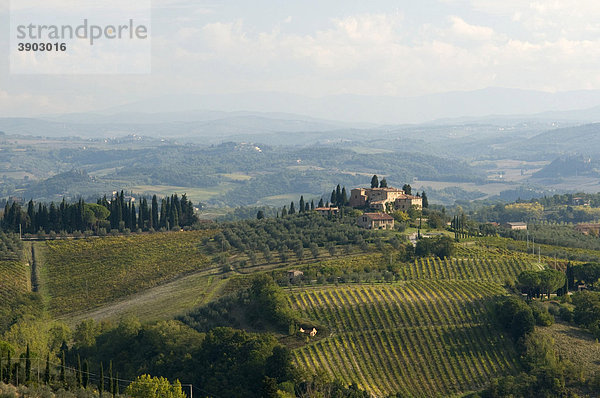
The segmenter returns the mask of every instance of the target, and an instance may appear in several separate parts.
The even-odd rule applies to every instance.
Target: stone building
[[[403,190],[390,187],[388,188],[360,188],[352,189],[349,202],[351,207],[365,207],[382,212],[390,210],[397,210],[408,211],[413,205],[420,209],[422,206],[422,198],[415,196],[406,194]]]
[[[357,226],[368,229],[394,229],[394,218],[386,213],[377,212],[379,213],[365,213],[357,217]]]

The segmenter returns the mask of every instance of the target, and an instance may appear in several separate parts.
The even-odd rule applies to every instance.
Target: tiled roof
[[[393,220],[393,217],[385,213],[364,213],[363,216],[366,216],[372,220]]]

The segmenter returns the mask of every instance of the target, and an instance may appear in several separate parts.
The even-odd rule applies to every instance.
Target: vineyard
[[[27,292],[29,287],[28,268],[22,257],[22,244],[17,235],[0,233],[0,302],[8,303],[21,293]]]
[[[417,259],[406,266],[400,269],[400,278],[404,280],[417,279],[471,280],[490,281],[502,284],[508,281],[513,282],[521,271],[532,269],[535,266],[523,259],[524,256],[512,255],[507,255],[503,256],[487,256],[446,259],[442,259],[431,257]]]
[[[492,377],[512,371],[517,367],[512,342],[492,328],[487,320],[484,304],[490,297],[503,293],[497,284],[487,282],[435,281],[416,281],[394,285],[360,286],[314,289],[290,294],[291,303],[304,317],[318,320],[328,325],[332,332],[330,336],[294,351],[296,364],[310,370],[319,369],[349,384],[355,383],[377,396],[383,396],[396,392],[403,392],[413,396],[432,396],[463,392],[482,387]]]
[[[45,265],[42,270],[46,290],[50,296],[49,309],[53,314],[58,315],[90,309],[124,296],[130,295],[172,279],[177,276],[207,268],[210,260],[200,252],[198,247],[202,240],[211,233],[202,230],[191,232],[172,232],[91,239],[56,241],[47,241],[44,248]]]

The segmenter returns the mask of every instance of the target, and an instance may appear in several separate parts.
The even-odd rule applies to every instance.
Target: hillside
[[[293,306],[306,316],[324,323],[332,330],[331,336],[294,351],[296,364],[311,370],[320,370],[349,384],[355,383],[377,396],[400,392],[414,396],[448,395],[480,388],[492,377],[511,372],[517,367],[516,358],[511,341],[492,328],[486,316],[485,301],[503,292],[496,284],[473,282],[433,282],[417,281],[388,286],[356,286],[310,289],[290,295]]]
[[[290,302],[303,318],[314,320],[324,325],[332,332],[327,337],[294,350],[296,365],[311,371],[319,370],[348,384],[354,383],[378,397],[398,392],[413,396],[428,396],[458,394],[484,387],[491,378],[514,372],[519,367],[516,354],[510,340],[492,326],[486,306],[494,297],[505,294],[502,284],[515,278],[521,271],[533,267],[523,257],[488,255],[479,257],[444,260],[426,258],[401,266],[398,278],[402,281],[389,284],[354,284],[296,289],[290,295]]]
[[[198,246],[204,237],[209,236],[211,232],[201,231],[175,233],[171,232],[91,239],[46,241],[41,248],[44,253],[45,263],[42,269],[42,278],[45,292],[49,295],[49,308],[52,314],[60,315],[89,309],[158,285],[179,276],[205,269],[209,263],[209,259],[199,251]]]
[[[600,127],[600,123],[595,123],[577,126],[567,127],[547,131],[530,138],[524,142],[521,142],[514,147],[529,150],[533,150],[540,153],[569,153],[590,154],[597,153],[600,149],[600,135],[598,134]]]
[[[30,268],[23,255],[23,245],[17,235],[0,232],[0,333],[8,325],[25,313],[29,312],[37,305],[35,298],[31,294]]]

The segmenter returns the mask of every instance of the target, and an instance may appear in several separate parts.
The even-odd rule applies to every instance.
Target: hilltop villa
[[[391,210],[397,210],[408,211],[413,205],[420,209],[422,206],[422,198],[417,196],[407,195],[403,190],[390,187],[384,188],[360,188],[352,189],[349,201],[351,207],[364,207],[383,212]]]

